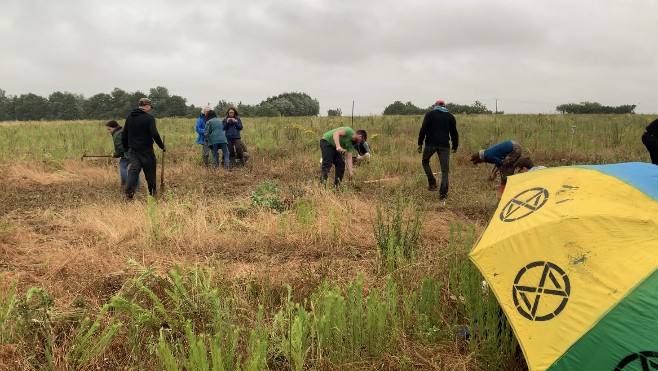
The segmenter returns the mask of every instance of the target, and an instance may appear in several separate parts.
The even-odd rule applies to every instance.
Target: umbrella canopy
[[[469,255],[482,273],[495,294],[513,329],[531,370],[641,370],[658,369],[658,230],[658,166],[644,163],[621,163],[623,164],[558,167],[511,176],[495,213],[484,233]]]

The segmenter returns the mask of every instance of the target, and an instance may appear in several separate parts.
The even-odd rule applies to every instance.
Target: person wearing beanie
[[[124,149],[122,141],[123,128],[115,120],[111,120],[105,124],[107,132],[111,134],[113,139],[114,151],[112,155],[113,158],[119,158],[119,168],[121,185],[124,190],[127,183],[128,177],[128,169],[130,162],[128,154]],[[139,185],[139,177],[138,179],[138,187]]]
[[[433,191],[437,189],[436,179],[433,174],[430,164],[431,157],[436,153],[439,159],[441,171],[441,184],[439,190],[439,198],[444,199],[447,197],[449,185],[449,173],[450,155],[451,143],[453,154],[457,151],[459,144],[459,135],[457,130],[455,117],[446,109],[444,100],[437,100],[434,105],[433,109],[425,114],[419,133],[418,140],[418,153],[422,153],[422,165],[428,180],[428,190]],[[424,151],[423,144],[425,145]]]

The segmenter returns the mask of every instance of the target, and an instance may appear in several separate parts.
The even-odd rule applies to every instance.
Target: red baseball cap
[[[437,106],[437,105],[440,106],[445,106],[445,101],[440,99],[436,101],[434,105]]]

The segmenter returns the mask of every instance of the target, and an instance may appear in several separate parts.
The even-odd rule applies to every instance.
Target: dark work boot
[[[437,188],[436,184],[429,184],[428,187],[428,191],[436,191],[437,189]]]

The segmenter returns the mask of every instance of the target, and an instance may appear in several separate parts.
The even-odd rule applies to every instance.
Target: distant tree
[[[219,100],[217,104],[213,108],[219,117],[223,117],[228,109],[231,107],[233,107],[237,106],[235,103],[229,102],[225,100]],[[241,115],[243,113],[239,111],[238,111]]]
[[[48,117],[48,99],[32,93],[23,94],[16,98],[14,106],[16,120],[22,121],[37,120],[41,120]]]
[[[94,95],[85,101],[84,110],[84,118],[107,120],[113,118],[114,110],[112,104],[112,97],[108,94],[104,93],[100,93]]]
[[[62,93],[58,91],[51,94],[48,98],[49,113],[48,118],[58,120],[76,120],[82,118],[82,112],[78,104],[77,98],[74,94],[67,92]]]
[[[259,104],[261,106],[268,104],[278,112],[280,116],[292,117],[293,116],[315,116],[319,114],[319,102],[305,93],[293,92],[291,93],[283,93],[277,96],[269,98]]]
[[[487,108],[484,104],[479,101],[475,101],[472,105],[463,105],[452,103],[447,103],[446,107],[451,113],[456,114],[489,114],[494,113]]]
[[[168,89],[165,87],[159,86],[151,89],[148,97],[151,99],[154,108],[151,112],[152,116],[159,118],[172,116],[170,114],[170,95]]]
[[[597,102],[583,102],[579,103],[560,104],[556,107],[556,111],[565,114],[634,114],[635,105],[608,106],[604,106]]]
[[[115,88],[110,94],[111,97],[112,115],[113,118],[123,118],[127,116],[130,111],[133,107],[133,104],[131,104],[132,97],[129,93],[119,88]]]
[[[147,94],[140,91],[136,91],[134,92],[129,94],[130,98],[129,97],[130,107],[128,110],[123,116],[127,116],[131,110],[138,107],[139,101],[140,99],[144,97],[148,97],[148,95]],[[158,104],[155,101],[154,104]]]
[[[4,121],[15,120],[15,113],[14,109],[15,101],[15,97],[7,96],[5,90],[0,89],[0,121]]]
[[[186,103],[186,99],[181,96],[174,95],[169,98],[168,102],[168,117],[185,117],[187,107]]]
[[[403,103],[400,101],[396,101],[388,106],[384,109],[383,115],[419,115],[424,113],[427,109],[420,108],[412,104],[411,102]]]
[[[327,115],[330,116],[342,116],[342,110],[339,108],[335,109],[330,109],[327,111]]]

